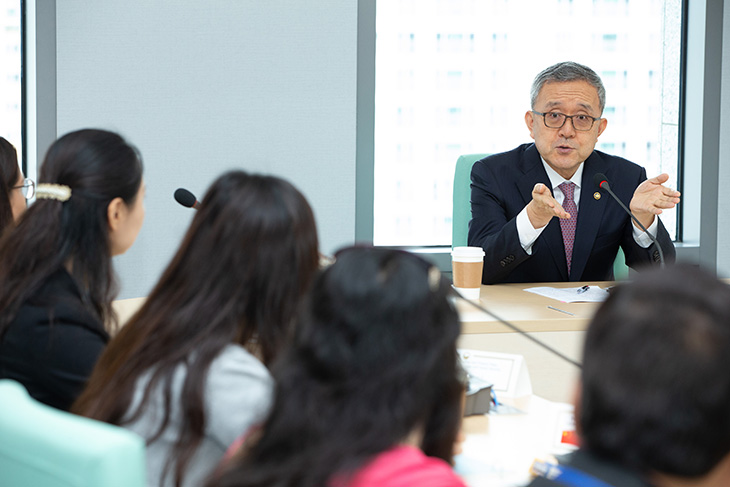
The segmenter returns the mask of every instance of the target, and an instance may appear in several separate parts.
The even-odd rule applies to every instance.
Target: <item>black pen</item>
[[[584,293],[590,289],[590,287],[586,285],[582,287],[576,290],[578,291],[575,291],[579,294],[580,294]]]

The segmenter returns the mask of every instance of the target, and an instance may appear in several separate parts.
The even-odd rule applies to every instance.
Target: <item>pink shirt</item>
[[[410,446],[399,446],[378,455],[355,474],[350,483],[343,487],[466,487],[463,481],[456,475],[448,464],[440,459],[426,456],[420,449]]]

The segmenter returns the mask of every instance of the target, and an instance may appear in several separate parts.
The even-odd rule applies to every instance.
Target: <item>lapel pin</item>
[[[593,195],[593,196],[595,200],[599,200],[601,199],[601,195],[600,192],[595,192]]]

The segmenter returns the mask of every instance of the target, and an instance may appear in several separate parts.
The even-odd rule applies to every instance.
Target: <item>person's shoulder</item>
[[[508,177],[515,177],[526,170],[535,161],[539,162],[539,154],[533,143],[529,143],[520,145],[513,149],[508,151],[490,155],[474,163],[472,170],[473,174],[491,174],[497,176],[501,179]]]
[[[562,458],[560,466],[552,466],[547,470],[549,478],[541,476],[535,477],[527,487],[549,487],[566,485],[557,478],[571,478],[576,485],[593,485],[607,487],[651,487],[637,473],[630,470],[609,460],[601,458],[583,450],[578,450]]]
[[[517,159],[521,159],[528,150],[536,150],[533,143],[520,144],[515,148],[508,151],[492,154],[485,157],[478,161],[478,163],[493,165],[507,164],[511,164]]]
[[[211,382],[234,380],[242,381],[259,381],[267,384],[273,382],[269,371],[263,363],[242,346],[235,344],[228,344],[221,351],[215,359],[211,362],[210,369]]]
[[[450,465],[440,459],[426,456],[420,449],[409,446],[400,446],[381,453],[357,473],[348,487],[403,487],[415,485],[423,487],[465,487],[464,483],[453,471]]]
[[[240,345],[230,344],[225,346],[211,364],[207,375],[204,395],[206,412],[206,434],[215,439],[219,444],[228,446],[253,426],[262,423],[271,406],[274,388],[274,382],[267,368],[257,359]]]
[[[567,462],[569,466],[591,475],[600,480],[616,487],[650,487],[638,473],[624,466],[583,449],[579,449],[572,454]]]
[[[542,477],[536,477],[525,487],[559,487],[564,486],[564,484]]]
[[[83,302],[79,289],[72,276],[64,269],[60,269],[47,277],[38,288],[21,306],[15,320],[40,326],[49,325],[56,327],[70,326],[83,328],[100,336],[107,341],[108,335],[103,325],[96,315],[92,314]]]
[[[609,164],[617,168],[622,171],[628,171],[640,173],[645,169],[642,166],[622,157],[606,153],[595,149],[592,156],[598,158],[604,162]]]

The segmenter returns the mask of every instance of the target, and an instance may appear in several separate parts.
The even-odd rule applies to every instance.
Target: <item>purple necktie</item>
[[[564,195],[564,200],[562,205],[563,209],[571,215],[571,219],[560,219],[560,224],[563,237],[568,273],[570,276],[572,256],[575,238],[575,233],[577,221],[577,208],[574,199],[574,192],[575,184],[571,182],[564,182],[558,186]]]

